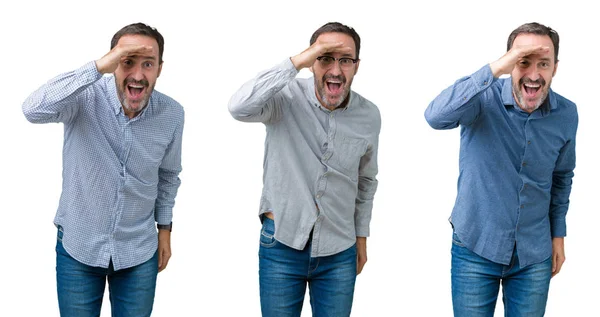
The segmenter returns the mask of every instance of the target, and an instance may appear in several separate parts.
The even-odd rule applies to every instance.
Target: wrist
[[[171,223],[166,225],[158,224],[157,225],[157,229],[160,230],[165,230],[169,232],[172,232],[172,223],[173,225],[172,221]]]

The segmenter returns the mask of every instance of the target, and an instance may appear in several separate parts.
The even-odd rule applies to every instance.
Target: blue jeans
[[[551,258],[539,263],[520,268],[516,247],[509,265],[504,265],[493,262],[479,256],[465,247],[458,238],[456,234],[453,234],[451,279],[454,316],[462,317],[493,316],[500,284],[502,284],[505,317],[520,316],[536,317],[544,315],[548,295],[552,265]]]
[[[137,266],[117,271],[114,271],[111,261],[109,268],[94,267],[83,264],[73,258],[67,253],[62,244],[63,230],[59,227],[57,238],[56,252],[57,256],[56,262],[57,286],[60,314],[63,317],[75,317],[100,316],[102,302],[106,281],[108,279],[112,316],[119,317],[129,316],[133,317],[150,316],[153,305],[158,267],[158,252],[149,260]]]
[[[310,300],[313,316],[320,317],[326,316],[345,317],[350,315],[352,305],[356,275],[356,260],[357,254],[355,245],[346,250],[334,255],[322,257],[311,257],[311,241],[308,242],[304,250],[297,250],[286,246],[274,239],[273,235],[275,231],[273,220],[265,217],[260,237],[259,262],[259,273],[261,308],[263,317],[277,317],[300,316],[304,299],[307,283],[310,291]]]

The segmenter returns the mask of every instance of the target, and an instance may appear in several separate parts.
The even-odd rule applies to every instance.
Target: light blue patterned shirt
[[[153,256],[158,246],[156,223],[169,224],[172,220],[172,211],[176,194],[180,183],[182,134],[184,122],[184,110],[178,102],[155,90],[152,94],[146,107],[139,115],[131,119],[124,114],[113,76],[103,76],[96,68],[95,62],[90,62],[78,69],[58,76],[41,87],[26,99],[23,105],[23,112],[29,121],[35,123],[64,122],[63,173],[63,188],[54,222],[63,228],[63,246],[72,257],[85,265],[108,268],[111,258],[115,271],[141,264]]]
[[[541,262],[549,258],[552,252],[552,237],[566,237],[566,219],[576,159],[575,148],[578,119],[576,105],[550,89],[543,105],[531,113],[524,112],[513,99],[511,78],[494,78],[490,66],[486,65],[470,76],[461,78],[432,101],[425,113],[426,119],[434,129],[451,129],[461,125],[461,134],[458,189],[456,201],[451,217],[455,232],[468,249],[485,258],[508,266],[516,246],[521,267]]]
[[[266,128],[263,188],[259,213],[272,212],[275,219],[275,240],[296,249],[304,249],[312,230],[311,256],[315,257],[336,254],[352,246],[356,241],[356,237],[368,237],[374,197],[378,183],[376,176],[378,171],[377,156],[381,120],[379,111],[375,105],[352,90],[349,96],[350,100],[346,107],[331,111],[321,105],[315,94],[314,78],[296,79],[298,72],[288,57],[283,63],[263,72],[242,86],[230,100],[229,109],[234,118],[247,122],[263,122]]]

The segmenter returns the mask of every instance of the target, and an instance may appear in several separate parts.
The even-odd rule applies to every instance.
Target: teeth
[[[130,84],[129,87],[134,88],[142,88],[145,86],[141,85],[136,85]]]
[[[538,88],[541,86],[538,84],[527,84],[529,83],[523,85],[527,86],[525,87],[534,88]]]

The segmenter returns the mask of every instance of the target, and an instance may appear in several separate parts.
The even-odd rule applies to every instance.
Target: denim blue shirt
[[[450,129],[461,126],[458,190],[455,204],[450,220],[458,237],[468,249],[483,257],[495,262],[508,265],[515,245],[521,267],[541,262],[552,255],[552,237],[566,237],[566,217],[575,165],[575,141],[578,117],[575,104],[550,89],[546,100],[542,106],[530,114],[519,108],[513,96],[511,78],[498,79],[493,77],[490,66],[486,65],[470,76],[462,78],[441,93],[426,109],[425,116],[429,124],[436,129]]]
[[[321,105],[315,94],[314,78],[296,79],[298,72],[289,58],[280,64],[259,74],[240,88],[230,100],[229,109],[234,118],[247,122],[263,122],[266,127],[263,186],[259,214],[271,211],[274,215],[276,240],[295,249],[303,249],[313,229],[311,256],[315,257],[335,254],[347,249],[356,242],[356,237],[369,237],[369,226],[376,187],[378,139],[381,125],[380,114],[376,106],[358,94],[351,91],[348,106],[331,111]]]
[[[158,242],[156,224],[170,224],[175,197],[180,183],[179,174],[181,170],[181,146],[184,117],[184,110],[176,101],[154,90],[145,109],[137,116],[131,119],[125,115],[117,95],[114,76],[104,76],[98,72],[93,61],[76,70],[57,76],[30,95],[23,105],[23,111],[27,119],[33,123],[64,122],[63,173],[63,189],[54,223],[63,228],[63,246],[72,257],[85,265],[108,268],[111,258],[116,271],[140,264],[151,258],[157,250]]]

